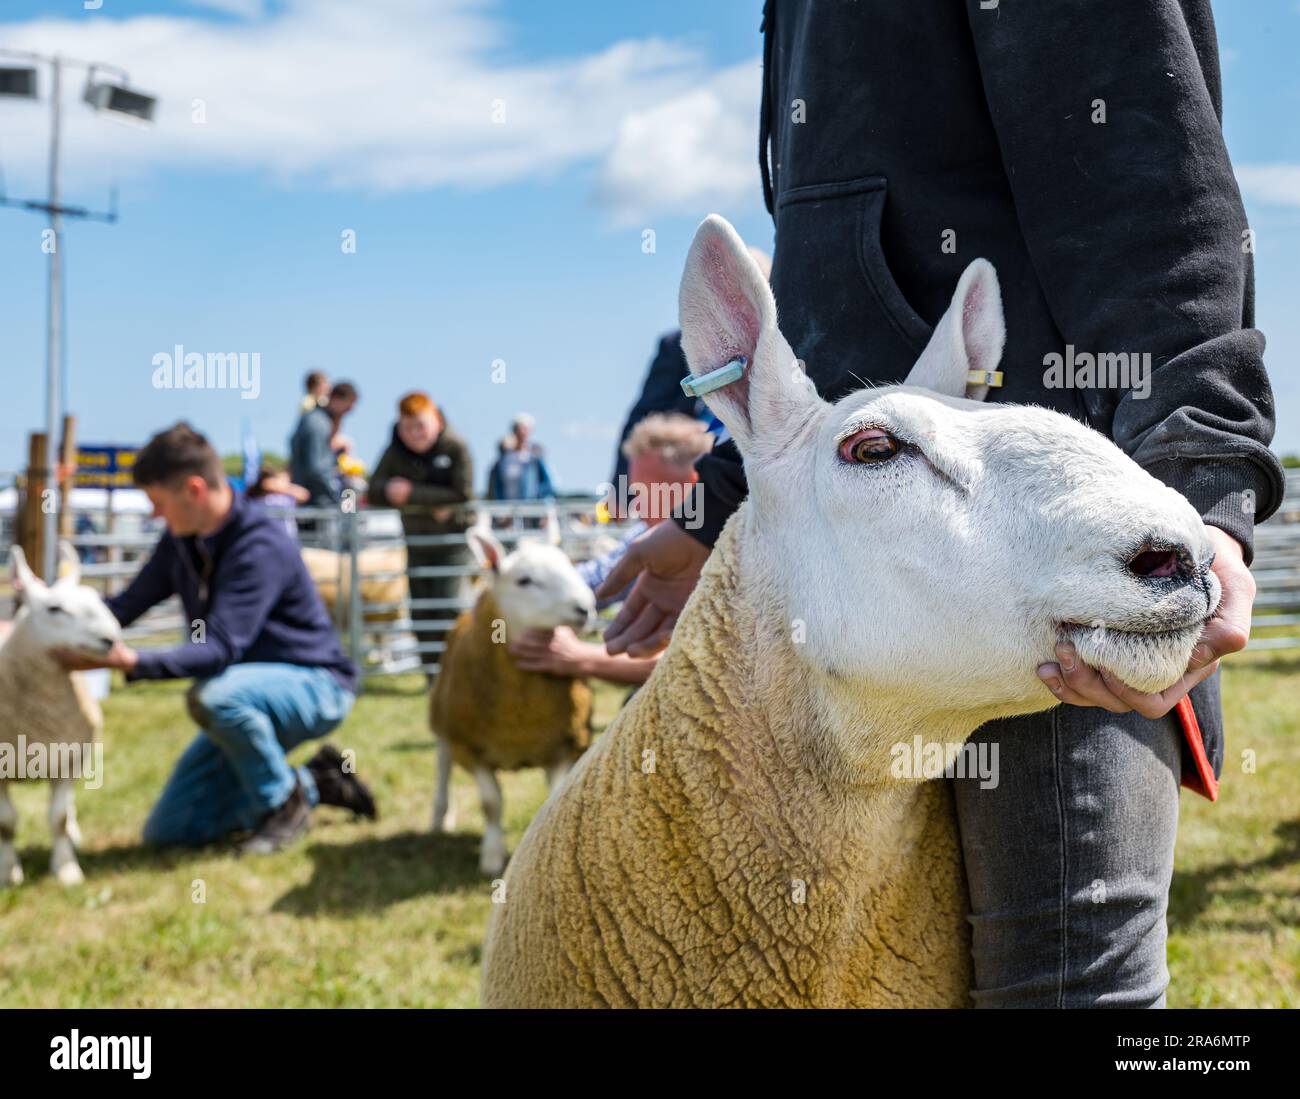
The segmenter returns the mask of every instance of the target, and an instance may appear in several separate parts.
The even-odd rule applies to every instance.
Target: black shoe
[[[239,854],[269,854],[277,852],[290,845],[304,834],[310,827],[311,809],[301,783],[297,783],[289,798],[280,806],[268,813],[252,836],[238,847]]]
[[[377,816],[375,801],[368,787],[355,774],[344,771],[344,756],[335,748],[327,743],[305,764],[316,783],[320,804],[343,808],[373,821]]]

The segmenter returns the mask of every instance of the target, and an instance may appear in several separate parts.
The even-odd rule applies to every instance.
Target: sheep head
[[[30,570],[21,547],[11,546],[11,565],[15,589],[23,596],[25,625],[42,651],[63,648],[99,655],[108,652],[121,637],[120,625],[94,588],[80,584],[80,565],[75,552],[67,542],[58,544],[63,573],[53,584],[47,585]]]
[[[991,264],[977,259],[963,272],[948,310],[904,383],[863,389],[830,404],[820,397],[780,330],[772,292],[733,227],[715,215],[698,227],[680,287],[683,346],[693,374],[702,375],[741,355],[749,361],[743,378],[704,396],[745,457],[751,511],[742,549],[764,605],[776,607],[790,620],[798,656],[837,688],[933,714],[961,711],[986,717],[1048,708],[1054,701],[1034,673],[1062,635],[1073,639],[1083,659],[1141,690],[1163,690],[1178,679],[1220,594],[1206,528],[1186,499],[1148,474],[1103,435],[1063,414],[1036,407],[983,403],[985,379],[1000,361],[1005,331],[998,279]]]
[[[493,594],[511,635],[526,629],[553,629],[564,624],[579,629],[586,625],[595,612],[594,595],[563,551],[550,540],[525,538],[508,554],[485,523],[480,522],[466,532],[467,541],[479,564],[489,571]]]

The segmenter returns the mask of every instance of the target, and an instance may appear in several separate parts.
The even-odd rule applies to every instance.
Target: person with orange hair
[[[469,448],[461,437],[447,426],[444,416],[427,393],[415,391],[402,396],[392,437],[369,481],[369,503],[375,507],[391,506],[399,509],[407,542],[408,587],[420,658],[432,683],[431,665],[439,663],[443,641],[457,612],[453,602],[461,597],[463,575],[429,575],[431,568],[467,567],[471,559],[463,535],[469,524],[467,505],[472,498],[473,471]]]

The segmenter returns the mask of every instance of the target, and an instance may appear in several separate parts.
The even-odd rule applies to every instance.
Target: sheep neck
[[[6,712],[0,715],[7,729],[24,734],[29,742],[63,743],[88,741],[97,736],[100,723],[99,707],[77,675],[67,673],[39,643],[27,611],[19,614],[9,635],[0,646],[0,698],[6,701]]]
[[[28,611],[22,610],[18,615],[8,636],[0,646],[0,676],[6,676],[7,685],[20,684],[26,679],[31,680],[47,679],[58,670],[58,665],[52,656],[43,649],[37,637]]]
[[[881,779],[872,773],[861,746],[898,739],[893,714],[832,714],[838,700],[796,650],[774,589],[746,549],[757,535],[739,513],[725,529],[654,673],[577,767],[560,797],[535,822],[510,871],[525,890],[546,890],[561,882],[570,898],[597,897],[591,922],[569,921],[562,947],[545,969],[571,979],[562,959],[606,959],[582,979],[599,992],[599,1002],[710,1006],[726,1003],[846,1006],[964,1003],[969,980],[962,873],[948,784]],[[608,949],[611,941],[634,956],[674,958],[674,975],[657,983],[622,971]],[[769,944],[780,965],[749,964],[737,943]],[[539,1004],[590,1002],[567,988],[540,994]],[[533,910],[506,915],[539,925]],[[616,919],[617,936],[599,921]],[[528,954],[550,947],[533,942]]]
[[[761,537],[747,504],[722,534],[674,634],[673,644],[647,687],[672,696],[684,680],[713,719],[716,738],[744,743],[757,765],[760,752],[766,765],[806,772],[809,780],[824,788],[872,790],[879,796],[910,800],[911,785],[890,779],[891,746],[920,734],[923,739],[962,741],[975,726],[968,712],[921,713],[903,701],[870,695],[862,686],[811,667],[800,652],[770,564],[762,554],[745,551]]]

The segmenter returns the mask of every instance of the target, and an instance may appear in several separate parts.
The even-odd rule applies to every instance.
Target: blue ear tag
[[[681,387],[685,395],[698,397],[723,387],[734,382],[742,377],[748,362],[746,356],[737,356],[718,368],[701,375],[689,375],[681,380]]]

